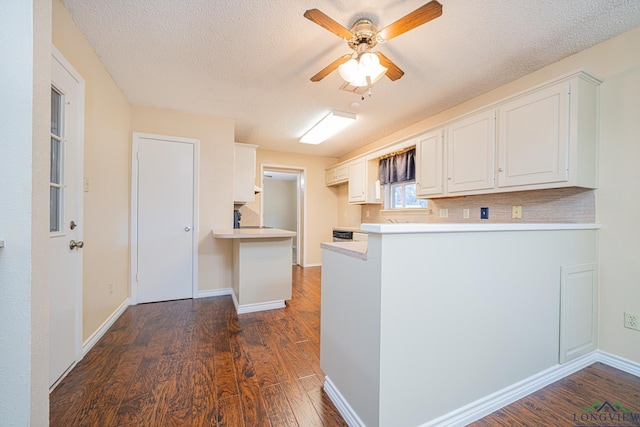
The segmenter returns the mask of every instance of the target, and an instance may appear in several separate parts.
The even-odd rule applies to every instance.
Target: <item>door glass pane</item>
[[[60,231],[60,188],[51,186],[50,189],[50,232],[55,232]]]
[[[63,166],[62,149],[62,131],[62,116],[63,96],[53,86],[51,89],[51,128],[50,147],[51,151],[50,156],[50,232],[56,232],[61,231],[62,217],[62,207],[61,203],[62,197],[62,170]]]
[[[61,107],[62,95],[53,88],[52,87],[51,94],[51,133],[57,136],[61,136]]]
[[[52,137],[51,141],[50,176],[50,182],[60,184],[60,141]]]

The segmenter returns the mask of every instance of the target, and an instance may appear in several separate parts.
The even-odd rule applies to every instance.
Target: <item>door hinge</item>
[[[140,281],[139,280],[139,275],[140,274],[136,273],[135,278],[136,282]]]

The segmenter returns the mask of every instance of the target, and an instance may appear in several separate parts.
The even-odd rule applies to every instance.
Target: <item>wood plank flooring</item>
[[[103,427],[136,426],[347,426],[322,388],[324,377],[319,364],[320,298],[320,268],[293,268],[293,297],[285,309],[238,315],[229,296],[130,306],[97,344],[50,395],[50,425],[56,427],[97,426]],[[594,409],[584,413],[596,402],[617,402],[633,414],[640,415],[640,378],[598,363],[559,381],[470,425],[474,427],[497,426],[521,426],[640,425],[640,421],[594,421],[591,416],[599,413]],[[614,406],[619,411],[606,413],[629,414]]]
[[[640,426],[640,378],[601,363],[595,363],[582,370],[560,380],[505,407],[470,425],[472,427],[519,426],[552,426],[556,427],[573,426]]]
[[[50,395],[50,426],[61,426],[347,426],[322,387],[324,376],[319,364],[320,298],[320,268],[294,268],[293,298],[285,309],[237,315],[230,296],[137,305],[129,307],[97,344]]]

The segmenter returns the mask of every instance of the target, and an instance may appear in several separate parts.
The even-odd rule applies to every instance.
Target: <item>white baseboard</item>
[[[600,350],[596,350],[597,357],[599,362],[618,369],[636,376],[640,378],[640,363],[635,362]]]
[[[100,327],[82,344],[82,357],[84,357],[89,351],[107,331],[113,324],[122,314],[130,304],[130,299],[128,298],[100,325]]]
[[[599,350],[597,350],[582,357],[563,364],[554,366],[528,378],[437,418],[421,425],[421,427],[448,426],[465,426],[486,416],[544,387],[570,375],[596,362],[600,362],[631,374],[640,377],[640,364]],[[324,389],[349,426],[365,426],[335,386],[327,376],[325,380]]]
[[[598,361],[596,353],[593,352],[582,357],[563,364],[554,366],[539,373],[487,396],[442,416],[425,423],[421,427],[444,426],[465,426],[486,416],[538,390],[586,367]]]
[[[218,289],[215,289],[202,291],[198,291],[196,298],[201,298],[210,297],[221,296],[230,295],[234,292],[232,292],[232,288],[222,288]]]
[[[323,265],[320,263],[313,263],[309,264],[305,264],[304,263],[303,268],[316,267],[320,267]]]
[[[349,426],[350,427],[366,427],[364,423],[350,406],[346,400],[332,382],[328,376],[325,376],[324,389],[327,394]]]

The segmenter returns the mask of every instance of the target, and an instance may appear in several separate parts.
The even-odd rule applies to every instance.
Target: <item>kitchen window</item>
[[[416,185],[415,181],[408,182],[389,184],[389,202],[387,207],[390,209],[400,209],[423,208],[427,208],[428,202],[424,199],[416,199]]]
[[[380,183],[384,185],[385,201],[385,209],[404,209],[427,208],[427,200],[417,199],[416,194],[415,171],[415,147],[383,156],[380,160],[379,167]]]

